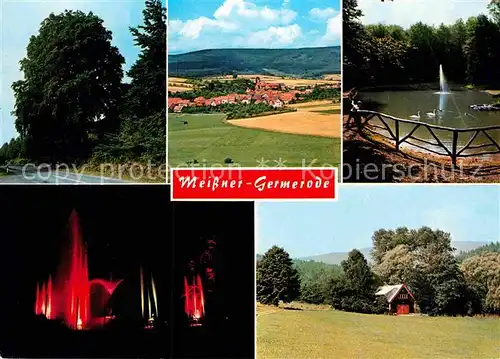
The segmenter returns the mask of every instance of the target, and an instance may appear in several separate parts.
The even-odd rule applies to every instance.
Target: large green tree
[[[482,300],[482,310],[494,313],[500,313],[500,252],[495,252],[485,252],[475,256],[465,259],[461,265],[461,269],[464,274],[467,281],[471,286],[479,295]]]
[[[139,118],[146,118],[149,116],[165,110],[166,102],[166,8],[164,8],[160,0],[146,0],[143,12],[143,18],[144,24],[138,26],[134,28],[130,28],[131,33],[134,38],[135,45],[141,49],[139,57],[127,74],[131,79],[131,86],[127,96],[130,102],[128,110]]]
[[[451,253],[441,253],[439,256],[434,256],[435,262],[424,271],[425,276],[421,282],[416,284],[424,285],[429,287],[429,291],[424,291],[420,288],[420,294],[425,293],[425,298],[420,298],[420,306],[423,312],[433,315],[461,315],[466,314],[468,307],[469,294],[466,281],[462,273],[459,268],[458,263]]]
[[[298,298],[300,294],[300,281],[298,271],[294,268],[292,260],[287,252],[282,248],[274,246],[267,251],[259,261],[257,265],[257,300],[263,304],[272,304],[278,306],[280,301],[288,303]]]
[[[427,247],[435,253],[447,252],[452,252],[451,241],[451,234],[440,230],[434,230],[426,226],[416,229],[410,229],[406,227],[399,227],[395,229],[382,229],[375,231],[372,237],[373,247],[371,254],[377,266],[382,262],[384,256],[390,251],[394,249],[399,245],[406,245],[410,251],[415,251],[422,248]]]
[[[87,14],[80,11],[66,11],[58,15],[52,14],[42,22],[38,34],[31,37],[27,49],[27,56],[20,61],[24,79],[16,82],[12,85],[15,96],[15,106],[16,128],[25,142],[27,155],[34,160],[48,160],[52,162],[85,158],[90,154],[93,144],[92,139],[101,137],[102,133],[117,128],[116,108],[120,95],[120,83],[123,76],[122,67],[124,60],[117,48],[111,45],[112,35],[103,25],[103,20],[91,12]]]
[[[484,15],[480,15],[476,18],[473,18],[469,23],[468,36],[464,48],[465,55],[467,63],[467,78],[469,82],[474,83],[494,85],[500,83],[500,71],[497,69],[500,62],[500,28],[498,24],[491,21]]]
[[[366,38],[367,36],[364,28],[361,23],[362,11],[358,8],[358,4],[357,0],[343,0],[342,17],[343,15],[343,42],[342,46],[343,58],[343,84],[345,88],[361,82],[365,74],[364,70],[368,53]]]
[[[335,309],[352,312],[367,313],[373,313],[378,311],[377,308],[375,295],[376,289],[379,283],[376,277],[372,271],[366,259],[359,250],[355,249],[348,253],[348,258],[341,263],[343,274],[337,278],[333,280],[331,289],[332,305]]]
[[[451,246],[451,237],[449,233],[439,230],[434,230],[428,227],[422,227],[418,229],[409,229],[404,226],[393,230],[382,229],[375,232],[372,239],[374,246],[372,253],[375,263],[375,271],[385,283],[392,284],[407,283],[411,288],[422,312],[435,315],[448,314],[463,314],[467,308],[468,292],[465,279],[460,271]]]
[[[496,0],[491,0],[490,4],[488,6],[489,11],[492,17],[496,22],[499,26],[500,24],[500,1]]]
[[[318,304],[322,304],[324,303],[331,304],[331,297],[330,299],[332,281],[340,275],[342,271],[341,267],[337,265],[332,265],[321,262],[314,261],[294,260],[294,265],[299,273],[301,286],[300,293],[301,291],[300,300],[307,303]]]
[[[162,165],[166,160],[166,23],[166,11],[160,0],[146,0],[143,12],[143,24],[130,29],[136,45],[141,49],[139,57],[127,74],[131,79],[130,85],[127,87],[126,102],[122,112],[123,122],[119,134],[111,137],[111,144],[100,146],[98,156],[117,158],[124,160],[138,160],[142,162],[151,161]]]

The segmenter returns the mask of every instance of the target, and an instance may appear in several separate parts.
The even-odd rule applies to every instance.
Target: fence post
[[[400,146],[399,139],[400,139],[399,134],[399,121],[395,121],[395,130],[396,150],[399,151],[399,144]]]
[[[361,115],[357,110],[353,109],[352,111],[351,109],[350,115],[352,116],[354,124],[355,124],[357,133],[360,133],[362,129],[362,124]]]
[[[452,160],[452,169],[453,171],[456,169],[457,159],[457,152],[458,136],[458,132],[455,130],[453,130],[452,152],[451,158]]]

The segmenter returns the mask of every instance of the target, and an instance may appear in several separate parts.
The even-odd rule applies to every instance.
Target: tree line
[[[209,81],[198,80],[194,79],[187,82],[194,85],[193,91],[175,92],[168,92],[169,97],[177,97],[188,100],[193,100],[198,97],[203,97],[207,99],[232,94],[245,94],[247,89],[255,89],[255,85],[253,81],[249,79],[237,79],[226,81],[213,80]]]
[[[300,103],[314,101],[327,100],[331,100],[335,103],[340,102],[340,90],[336,88],[327,87],[320,85],[316,85],[310,93],[297,94],[297,99],[292,101],[292,103]]]
[[[474,251],[467,257],[454,256],[450,233],[425,227],[411,229],[401,227],[393,230],[383,229],[375,231],[372,237],[373,247],[371,254],[371,264],[358,249],[352,250],[340,266],[308,261],[292,260],[283,248],[273,247],[257,260],[257,300],[262,303],[278,305],[281,300],[286,303],[296,300],[317,304],[327,304],[338,310],[362,313],[381,314],[387,312],[387,303],[384,296],[374,296],[379,286],[405,283],[411,290],[421,313],[431,315],[465,315],[500,314],[500,261],[499,242],[492,243]]]
[[[94,14],[67,10],[60,14],[50,14],[41,24],[38,34],[31,37],[27,49],[27,55],[19,63],[25,78],[12,84],[15,97],[14,118],[19,137],[3,145],[0,151],[0,159],[4,162],[23,161],[57,163],[113,162],[122,163],[129,161],[165,163],[166,153],[166,11],[160,0],[146,0],[143,12],[144,24],[130,29],[135,45],[140,48],[139,57],[126,74],[130,80],[125,82],[122,67],[125,61],[118,48],[112,45],[112,32],[106,29],[101,18]]]
[[[295,112],[296,108],[284,107],[276,108],[270,105],[263,103],[256,103],[253,99],[252,102],[248,104],[238,103],[228,103],[215,106],[185,106],[180,112],[190,114],[196,113],[211,114],[217,114],[215,113],[225,114],[227,120],[248,118],[288,112]],[[174,111],[169,109],[169,114]]]
[[[500,71],[498,67],[500,60],[500,3],[492,1],[483,14],[465,19],[459,19],[452,25],[433,26],[418,22],[406,29],[400,26],[380,24],[374,25],[365,25],[361,23],[362,12],[358,7],[358,0],[343,0],[343,50],[344,62],[343,82],[346,89],[358,86],[391,85],[437,82],[440,64],[442,65],[447,79],[459,84],[496,88],[500,87]]]

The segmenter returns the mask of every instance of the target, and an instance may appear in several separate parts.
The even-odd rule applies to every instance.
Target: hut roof
[[[406,288],[406,289],[412,298],[414,299],[413,295],[411,292],[404,283],[403,284],[391,285],[386,285],[378,288],[377,292],[374,294],[378,296],[384,295],[387,300],[389,303],[393,301],[401,290],[402,288]]]

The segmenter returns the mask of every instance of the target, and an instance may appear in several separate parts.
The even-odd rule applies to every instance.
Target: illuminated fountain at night
[[[97,279],[89,280],[88,270],[87,249],[83,241],[79,220],[77,213],[73,210],[69,219],[69,239],[65,244],[60,265],[54,277],[49,275],[48,280],[41,284],[37,283],[35,309],[36,314],[43,315],[48,319],[61,319],[67,327],[78,330],[91,328],[105,324],[108,319],[112,318],[106,310],[108,302],[114,291],[122,281],[107,281],[103,279]],[[99,315],[93,316],[91,311],[90,298],[95,288],[103,287],[99,296],[94,295],[93,300],[97,303]]]
[[[202,319],[205,314],[205,305],[203,289],[202,283],[200,275],[195,275],[197,276],[192,278],[192,282],[190,285],[187,277],[184,277],[184,286],[185,308],[185,312],[188,317],[191,321],[191,325],[194,326],[200,325],[199,321]]]
[[[147,323],[145,327],[147,329],[153,329],[155,320],[158,316],[158,306],[156,288],[154,280],[151,274],[150,276],[150,280],[145,283],[144,278],[144,274],[141,266],[140,273],[141,297],[141,307],[142,317]]]
[[[189,320],[191,326],[201,326],[203,319],[206,315],[205,308],[205,295],[206,291],[211,292],[209,284],[215,282],[215,272],[213,268],[214,253],[216,244],[215,240],[208,240],[206,243],[206,248],[196,260],[192,260],[188,263],[189,269],[189,274],[184,277],[184,291],[183,295],[184,299],[184,311]],[[203,281],[200,273],[203,273]]]

